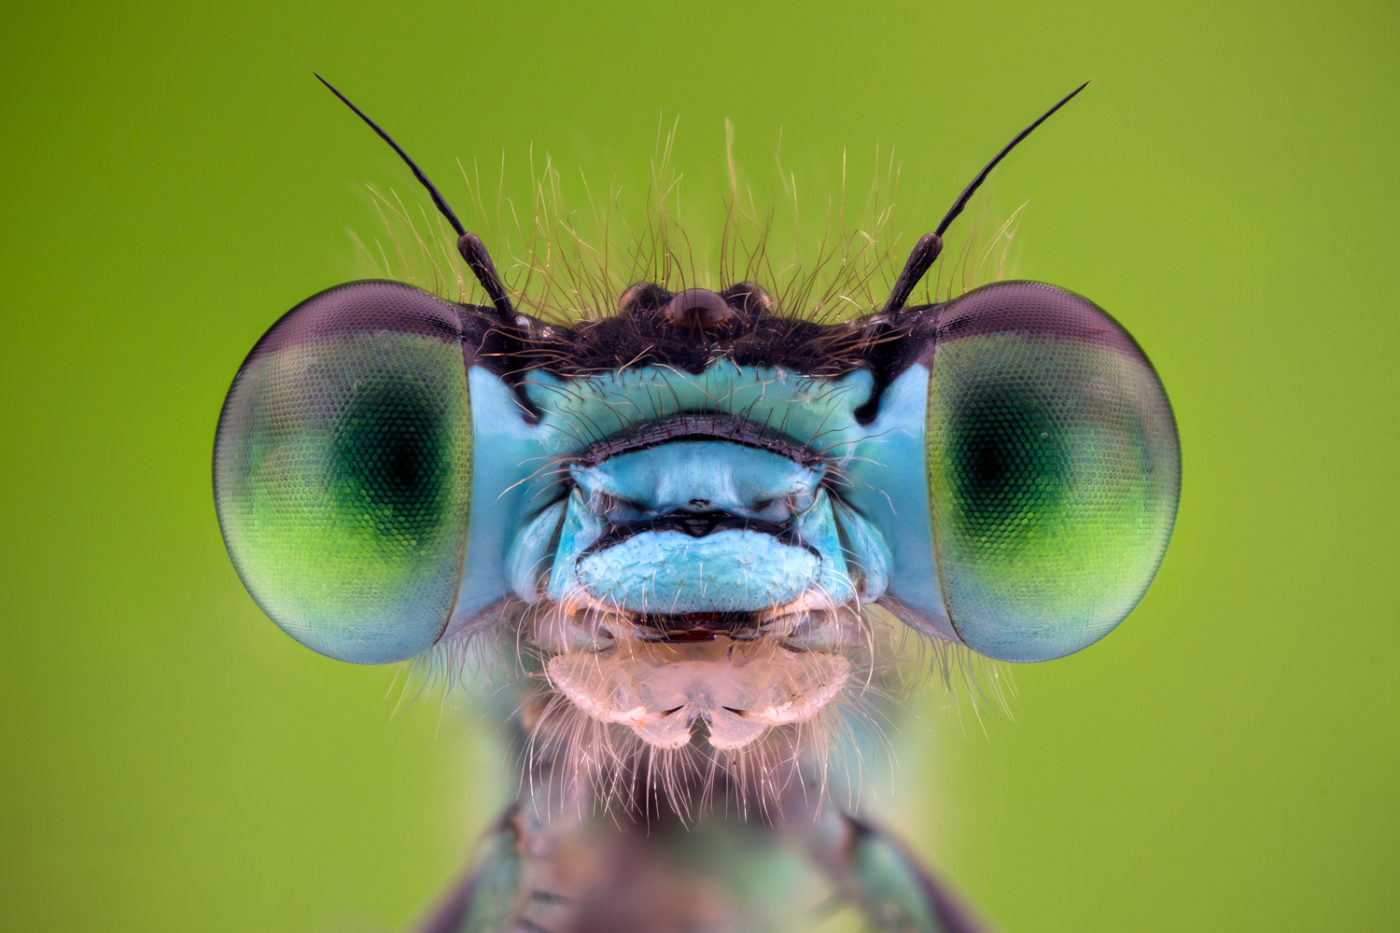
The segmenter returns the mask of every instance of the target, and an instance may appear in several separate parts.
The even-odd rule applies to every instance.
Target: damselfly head
[[[452,303],[397,282],[354,282],[309,298],[270,329],[241,368],[223,408],[215,450],[215,490],[226,543],[244,582],[269,615],[291,635],[321,653],[360,663],[395,661],[494,632],[516,646],[534,685],[523,707],[535,749],[577,749],[594,785],[663,752],[673,761],[704,752],[712,770],[782,760],[800,736],[834,730],[830,711],[878,683],[886,643],[868,609],[881,605],[919,635],[998,659],[1030,661],[1061,657],[1102,638],[1136,605],[1162,558],[1175,516],[1180,464],[1173,416],[1155,372],[1127,332],[1088,299],[1051,285],[1001,281],[936,304],[909,305],[910,295],[938,256],[943,234],[994,165],[1073,93],[1014,138],[965,189],[936,229],[918,241],[882,307],[854,320],[818,322],[790,312],[759,283],[633,283],[616,298],[616,312],[573,322],[545,321],[515,303],[481,240],[465,230],[424,174],[408,162],[456,233],[458,250],[489,299],[486,305]]]

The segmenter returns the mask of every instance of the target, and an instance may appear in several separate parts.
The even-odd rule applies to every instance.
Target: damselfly
[[[501,717],[526,768],[520,794],[482,844],[472,872],[424,924],[430,931],[812,929],[846,908],[881,930],[969,930],[977,928],[894,837],[848,814],[831,793],[831,749],[860,744],[862,698],[880,696],[900,632],[1000,660],[1043,661],[1074,652],[1101,638],[1132,610],[1157,570],[1174,523],[1181,465],[1173,416],[1156,373],[1128,333],[1088,299],[1046,283],[999,281],[939,303],[909,306],[911,294],[940,253],[944,233],[994,166],[1077,89],[1016,137],[972,180],[934,231],[918,240],[884,304],[853,320],[817,322],[774,300],[763,282],[713,282],[717,290],[640,281],[590,317],[561,325],[517,306],[480,239],[465,229],[434,186],[380,128],[357,111],[406,161],[457,234],[457,247],[490,303],[459,304],[397,281],[359,281],[335,287],[301,302],[261,338],[234,379],[220,418],[213,465],[217,509],[230,556],[251,594],[277,624],[307,647],[343,661],[384,664],[427,654],[459,659],[464,644],[498,645]]]

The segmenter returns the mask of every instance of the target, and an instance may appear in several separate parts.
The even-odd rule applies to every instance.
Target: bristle
[[[551,158],[530,156],[530,196],[524,203],[505,196],[505,161],[493,193],[485,193],[476,164],[461,173],[469,193],[466,223],[503,259],[498,266],[515,306],[541,320],[573,324],[613,317],[622,291],[637,281],[653,281],[671,290],[755,281],[773,295],[777,314],[822,323],[843,322],[881,308],[898,270],[905,239],[894,226],[898,164],[892,155],[875,154],[881,170],[859,198],[849,192],[843,152],[839,187],[816,212],[798,203],[797,177],[775,155],[776,195],[767,202],[756,196],[735,158],[733,126],[725,126],[725,167],[729,186],[713,216],[690,217],[692,230],[719,231],[716,238],[693,239],[682,222],[680,173],[673,167],[678,124],[659,125],[648,187],[640,206],[628,203],[623,187],[611,182],[603,195],[581,175],[577,208]],[[414,702],[427,691],[462,683],[467,667],[492,673],[468,679],[498,683],[499,696],[519,696],[522,780],[543,782],[528,794],[548,812],[595,810],[630,819],[672,816],[689,822],[716,808],[762,815],[795,786],[824,795],[841,787],[852,802],[876,761],[891,754],[883,723],[913,685],[941,680],[956,705],[965,697],[978,721],[985,701],[1005,711],[1012,691],[1003,669],[958,646],[924,640],[879,607],[852,606],[863,636],[841,650],[853,666],[850,680],[828,706],[805,721],[774,726],[752,745],[726,750],[695,741],[674,749],[650,744],[625,725],[595,719],[551,683],[546,652],[532,631],[565,611],[561,606],[508,603],[499,613],[436,650],[403,681],[398,705]],[[393,193],[373,192],[374,204],[389,232],[388,246],[376,239],[362,247],[384,275],[411,281],[454,300],[481,304],[486,299],[455,253],[455,241],[440,218],[408,207]],[[1020,207],[982,241],[973,222],[955,255],[920,285],[924,302],[943,300],[1004,272]],[[582,406],[560,405],[565,416],[558,427],[580,447],[601,440],[611,429],[589,421]],[[814,359],[808,377],[825,376],[820,367],[854,351],[830,337],[801,351]],[[617,401],[652,409],[635,413],[654,420],[675,406],[673,398],[632,392]],[[820,424],[795,440],[817,451],[827,447]],[[785,414],[775,408],[764,415],[765,427],[786,431]],[[732,398],[716,397],[712,409],[743,415]],[[529,365],[564,364],[547,358],[550,346],[544,341]],[[531,474],[564,469],[563,460],[531,464]],[[675,392],[669,381],[659,380],[655,393]],[[542,391],[579,392],[571,385]]]
[[[851,205],[844,190],[826,205],[827,218],[813,256],[805,255],[794,175],[787,171],[778,187],[782,195],[765,208],[743,180],[731,149],[728,154],[730,191],[720,200],[722,207],[708,216],[692,207],[688,224],[682,222],[682,175],[673,165],[679,125],[659,133],[644,199],[637,205],[618,184],[609,185],[606,199],[596,197],[597,188],[581,175],[575,205],[552,159],[527,154],[531,198],[524,205],[506,196],[505,161],[493,195],[484,194],[478,166],[462,170],[469,201],[464,219],[502,260],[498,263],[509,292],[523,310],[541,319],[570,323],[612,314],[622,290],[637,281],[655,281],[673,290],[689,287],[719,288],[745,279],[760,282],[779,298],[779,312],[808,319],[839,320],[874,308],[884,283],[876,272],[899,244],[883,240],[890,215],[875,184],[866,220],[849,231],[844,226]],[[376,274],[411,282],[454,300],[483,303],[475,283],[461,272],[452,237],[433,216],[408,209],[392,190],[387,194],[371,189],[372,199],[388,235],[388,249],[375,239],[363,249]],[[690,229],[718,230],[718,238],[693,238]],[[778,216],[789,216],[791,227],[777,238]]]
[[[892,773],[892,747],[885,726],[904,705],[907,694],[931,681],[942,681],[957,709],[965,699],[979,723],[986,700],[1005,713],[1012,691],[1003,666],[983,660],[964,648],[923,640],[880,607],[855,607],[863,636],[843,650],[855,669],[837,698],[810,720],[772,728],[753,745],[727,750],[692,742],[676,749],[652,746],[626,727],[594,719],[551,684],[543,664],[552,650],[539,647],[552,641],[539,628],[561,618],[559,606],[516,607],[473,638],[452,640],[411,671],[400,691],[400,701],[412,703],[431,691],[463,682],[495,684],[495,696],[524,695],[512,718],[526,724],[518,765],[525,791],[546,819],[600,815],[629,820],[679,819],[689,823],[717,811],[763,817],[791,791],[824,796],[835,794],[852,805],[873,773]]]
[[[603,198],[581,171],[576,191],[567,190],[552,157],[526,153],[530,200],[524,205],[507,196],[507,161],[503,154],[493,192],[486,194],[476,162],[461,172],[468,195],[464,220],[500,258],[501,276],[518,307],[537,318],[566,325],[611,315],[623,290],[638,281],[653,281],[673,291],[691,287],[718,289],[740,281],[756,281],[775,297],[777,314],[828,324],[872,313],[886,298],[911,235],[895,227],[895,205],[900,167],[893,154],[874,151],[878,168],[861,198],[847,188],[847,154],[841,153],[839,190],[818,196],[819,211],[797,188],[797,174],[783,164],[780,139],[766,201],[745,177],[734,151],[735,127],[725,124],[725,170],[728,186],[714,210],[682,209],[683,175],[674,165],[680,121],[660,123],[646,188],[639,203],[614,181]],[[408,209],[396,193],[369,189],[389,240],[388,250],[377,238],[360,246],[367,266],[377,275],[405,280],[456,301],[486,303],[474,280],[465,274],[446,223],[426,208]],[[944,301],[973,287],[1007,277],[1009,250],[1021,205],[985,240],[978,235],[988,209],[979,210],[952,263],[945,259],[915,293],[922,303]],[[929,222],[924,216],[905,219],[917,231]],[[700,239],[687,231],[707,231]],[[698,204],[717,203],[704,196]]]

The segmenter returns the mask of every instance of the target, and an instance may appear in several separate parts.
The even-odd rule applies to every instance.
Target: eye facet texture
[[[1149,362],[1122,328],[1088,300],[1051,286],[1013,281],[985,287],[952,302],[940,314],[930,377],[927,448],[932,529],[941,590],[951,624],[960,638],[980,653],[1005,660],[1034,661],[1064,656],[1099,639],[1120,622],[1138,602],[1161,562],[1174,521],[1179,491],[1180,459],[1174,420],[1162,386]]]
[[[444,630],[456,597],[464,563],[471,482],[471,422],[460,318],[455,307],[419,290],[389,282],[363,282],[332,289],[307,300],[279,321],[257,345],[237,374],[221,414],[214,455],[215,496],[226,545],[244,584],[271,618],[298,641],[324,654],[346,661],[377,663],[412,657],[434,643]]]

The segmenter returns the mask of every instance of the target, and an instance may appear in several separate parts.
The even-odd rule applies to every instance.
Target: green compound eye
[[[297,641],[336,659],[375,664],[413,656],[433,644],[444,631],[457,595],[464,563],[471,480],[471,420],[458,310],[426,293],[394,283],[364,282],[333,289],[309,299],[278,322],[258,344],[236,377],[221,415],[214,455],[215,496],[227,548],[247,588],[270,617]]]
[[[1139,601],[1162,559],[1174,521],[1179,491],[1180,456],[1172,413],[1157,376],[1134,342],[1114,321],[1087,300],[1051,286],[1020,282],[995,284],[963,296],[941,311],[931,368],[927,444],[932,529],[941,590],[953,629],[967,645],[990,657],[1021,661],[1048,660],[1086,647],[1116,626]]]

